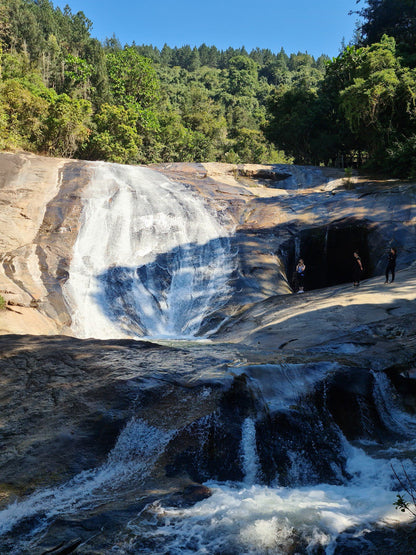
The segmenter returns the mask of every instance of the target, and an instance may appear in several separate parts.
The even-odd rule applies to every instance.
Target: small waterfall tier
[[[233,268],[229,233],[203,201],[183,185],[169,180],[161,174],[148,168],[97,163],[94,175],[85,194],[81,226],[74,248],[68,279],[64,287],[64,294],[72,314],[72,331],[80,338],[92,337],[104,339],[129,337],[190,338],[196,336],[205,318],[224,304],[230,295],[229,281]]]

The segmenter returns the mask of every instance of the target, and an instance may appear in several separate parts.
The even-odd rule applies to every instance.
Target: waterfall
[[[196,336],[204,319],[224,304],[230,294],[229,281],[233,266],[229,236],[216,215],[209,211],[203,201],[181,184],[169,180],[161,174],[148,168],[98,163],[85,195],[81,226],[75,245],[68,280],[64,287],[64,294],[71,311],[73,332],[77,337],[114,338],[148,336],[154,337],[183,338]]]
[[[375,403],[377,407],[379,416],[386,428],[395,433],[399,433],[402,438],[416,439],[416,418],[404,411],[399,405],[398,400],[398,396],[389,379],[384,372],[376,372],[372,371],[374,382],[374,389],[373,394]]]
[[[151,472],[156,461],[172,437],[173,433],[161,431],[140,419],[132,419],[120,434],[116,444],[103,465],[98,468],[84,471],[77,475],[65,484],[55,487],[37,491],[32,495],[21,501],[16,501],[0,512],[0,535],[7,533],[22,520],[36,517],[38,523],[34,532],[36,533],[47,527],[49,521],[60,514],[66,513],[75,514],[79,511],[86,510],[111,499],[119,488],[133,483],[137,486]]]
[[[383,445],[373,444],[374,458],[342,437],[339,447],[346,461],[346,473],[335,482],[317,482],[305,452],[303,436],[290,432],[290,450],[285,447],[290,463],[288,484],[284,487],[277,479],[266,485],[258,469],[264,468],[264,445],[275,441],[279,431],[273,424],[262,437],[259,422],[247,416],[242,423],[240,447],[234,462],[241,463],[244,474],[243,482],[208,480],[205,484],[211,495],[194,502],[178,502],[178,482],[163,482],[168,462],[183,451],[180,429],[167,431],[160,424],[166,407],[156,419],[160,423],[157,427],[140,418],[131,419],[122,431],[114,447],[103,464],[97,468],[84,471],[62,485],[38,490],[0,511],[0,550],[15,555],[23,553],[41,552],[42,536],[48,537],[43,549],[48,547],[51,539],[66,537],[58,527],[63,524],[66,529],[87,530],[99,528],[94,519],[103,511],[106,520],[96,522],[116,522],[115,529],[109,529],[100,552],[125,554],[138,553],[150,555],[168,553],[175,555],[186,553],[244,553],[252,555],[265,555],[271,553],[324,553],[353,552],[350,541],[358,553],[373,553],[372,547],[367,551],[355,543],[372,529],[410,520],[410,516],[395,510],[393,503],[400,489],[392,472],[391,464],[400,474],[401,462],[412,481],[415,477],[414,461],[395,458],[403,452],[405,456],[414,454],[414,439],[403,446],[394,441],[388,454]],[[265,368],[246,367],[258,386],[259,395],[266,400],[285,392],[285,402],[267,403],[288,415],[287,405],[301,395],[300,380],[266,392],[270,366]],[[212,433],[212,415],[208,414],[199,419],[195,436],[207,451],[211,451],[212,438],[205,442],[207,428]],[[378,381],[384,398],[393,392],[381,372]],[[195,405],[199,405],[210,396],[208,386],[194,395]],[[404,422],[407,415],[394,406],[396,420]],[[191,403],[185,402],[182,410],[195,411]],[[305,382],[305,391],[308,399],[312,382]],[[290,377],[290,369],[285,368],[276,381],[282,376]],[[192,450],[188,455],[195,458],[198,450]],[[308,428],[306,411],[302,415]],[[185,440],[189,442],[194,434],[190,433]],[[299,402],[294,412],[301,412]],[[273,415],[273,410],[268,413],[267,420]],[[328,433],[322,426],[321,434]]]
[[[256,442],[256,435],[255,422],[250,418],[246,418],[243,423],[242,429],[241,452],[241,456],[244,475],[244,482],[247,484],[254,484],[258,475],[259,463]]]

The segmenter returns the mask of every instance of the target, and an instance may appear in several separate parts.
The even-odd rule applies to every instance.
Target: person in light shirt
[[[299,288],[298,293],[303,293],[304,291],[304,287],[305,273],[306,267],[304,261],[300,258],[296,267],[296,273],[297,281]]]

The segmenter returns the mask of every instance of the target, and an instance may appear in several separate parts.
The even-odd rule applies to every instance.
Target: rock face
[[[155,168],[196,188],[208,201],[215,200],[234,221],[237,245],[240,249],[242,276],[246,278],[262,276],[270,292],[279,292],[277,284],[267,276],[269,267],[274,267],[280,262],[282,271],[290,280],[296,257],[302,256],[308,265],[310,286],[314,288],[350,281],[352,251],[358,249],[364,262],[365,277],[380,275],[385,268],[387,247],[394,245],[400,250],[399,268],[404,268],[414,261],[415,207],[416,184],[366,179],[361,177],[343,178],[341,171],[325,168],[286,166],[263,166],[247,165],[239,167],[223,164],[206,164],[196,167],[182,164],[169,164]],[[256,255],[267,255],[262,240],[269,246],[270,259],[256,260]],[[262,172],[267,172],[268,178],[262,179]],[[275,180],[271,180],[270,175],[275,175]]]
[[[81,340],[68,337],[0,336],[1,423],[0,486],[0,549],[7,553],[41,553],[61,543],[68,545],[77,538],[88,542],[79,553],[105,553],[133,542],[131,549],[159,552],[160,546],[145,538],[154,527],[153,504],[183,509],[212,495],[208,488],[197,484],[211,480],[256,484],[271,488],[278,478],[279,487],[309,487],[323,483],[344,489],[350,476],[344,441],[368,440],[370,446],[399,443],[413,430],[398,428],[397,406],[388,407],[391,398],[401,399],[411,414],[416,414],[414,367],[416,351],[416,287],[413,268],[398,273],[399,284],[388,291],[385,307],[371,301],[371,295],[382,295],[384,285],[377,279],[367,282],[350,303],[358,318],[346,313],[341,322],[342,304],[352,292],[343,285],[329,295],[327,289],[291,298],[295,311],[289,317],[287,305],[279,305],[278,297],[256,304],[256,315],[248,311],[232,328],[241,328],[240,343],[208,343],[164,345],[126,340]],[[394,383],[384,403],[378,399],[377,380]],[[27,531],[40,526],[43,532],[24,544]],[[307,543],[296,535],[288,544],[306,550]],[[14,508],[6,508],[14,498],[27,500]],[[132,518],[138,527],[137,538],[131,531]],[[318,333],[305,319],[319,322]],[[325,307],[335,318],[320,316]],[[255,467],[247,460],[255,454]]]
[[[400,486],[390,479],[389,448],[400,460],[413,452],[416,435],[416,361],[415,185],[408,183],[345,180],[340,172],[319,168],[210,164],[163,164],[152,169],[184,184],[203,199],[230,232],[237,262],[232,279],[233,292],[226,304],[205,322],[200,332],[216,329],[208,341],[151,341],[78,339],[71,336],[70,309],[62,297],[95,163],[1,153],[0,158],[1,243],[0,294],[8,300],[7,311],[0,311],[0,470],[0,552],[15,554],[69,551],[74,545],[79,553],[176,553],[201,550],[214,553],[323,552],[329,541],[333,553],[410,552],[406,535],[392,538],[383,532],[365,532],[377,521],[392,519],[395,492]],[[308,267],[306,294],[289,295],[292,270],[298,255],[304,258]],[[384,285],[385,250],[392,243],[399,249],[396,283]],[[349,284],[350,256],[357,247],[361,252],[366,273],[359,289]]]
[[[79,228],[81,207],[80,198],[82,189],[86,182],[83,164],[66,160],[23,155],[0,153],[1,180],[0,187],[1,202],[0,219],[2,228],[1,251],[0,293],[9,303],[10,310],[1,316],[2,333],[10,332],[23,333],[56,334],[69,324],[69,317],[61,295],[61,283],[65,280],[72,247]]]
[[[307,265],[306,288],[313,289],[350,281],[352,250],[359,249],[364,265],[365,277],[380,275],[384,270],[387,248],[394,244],[399,250],[398,269],[408,266],[415,258],[415,185],[407,183],[371,181],[356,177],[345,179],[340,171],[320,168],[218,164],[165,164],[152,167],[172,179],[185,184],[201,196],[232,233],[232,240],[238,261],[232,284],[234,292],[228,304],[201,328],[202,333],[251,304],[277,294],[289,293],[296,259],[302,255]],[[66,282],[74,244],[81,222],[81,213],[87,187],[95,168],[94,163],[46,158],[25,154],[0,153],[0,183],[2,236],[0,242],[0,293],[9,302],[8,311],[1,314],[1,333],[70,333],[71,316],[62,295],[62,285]]]

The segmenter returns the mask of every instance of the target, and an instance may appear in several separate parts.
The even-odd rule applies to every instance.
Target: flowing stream
[[[415,479],[416,421],[396,402],[391,383],[383,373],[372,373],[374,402],[379,420],[393,434],[387,445],[374,440],[348,442],[326,407],[325,380],[339,371],[336,361],[243,363],[224,358],[211,377],[206,362],[216,347],[200,346],[190,375],[153,377],[151,368],[141,371],[161,389],[150,392],[140,417],[131,418],[102,465],[80,473],[59,486],[36,490],[0,511],[0,550],[15,555],[44,553],[40,547],[56,544],[55,529],[67,540],[67,531],[77,526],[87,538],[98,529],[97,545],[80,547],[77,553],[172,555],[239,555],[336,554],[342,543],[360,541],[367,531],[393,522],[409,520],[409,515],[396,511],[393,504],[400,487],[390,464]],[[205,320],[226,303],[232,293],[230,283],[236,263],[227,230],[203,202],[183,186],[150,169],[97,163],[95,174],[87,191],[80,229],[64,293],[72,314],[72,330],[79,338],[166,338],[195,340]],[[165,469],[182,457],[185,444],[192,447],[187,463],[211,491],[211,496],[193,503],[171,502],[176,482],[169,483]],[[246,393],[227,405],[222,397],[210,412],[204,409],[221,386],[223,394],[234,380]],[[177,425],[167,399],[176,386],[186,400],[181,403],[182,425]],[[224,441],[224,461],[218,460],[215,469],[202,460]],[[218,478],[222,471],[241,476],[224,480]],[[143,399],[148,392],[142,381],[136,386]],[[356,553],[373,553],[362,541]],[[151,425],[143,415],[147,409],[155,419]],[[190,396],[197,383],[200,393]],[[192,353],[192,341],[187,341],[186,348]],[[135,410],[140,411],[140,403],[135,399]],[[164,488],[157,481],[162,475]]]
[[[75,245],[67,282],[64,287],[64,293],[72,315],[72,331],[80,338],[92,337],[101,339],[126,337],[187,338],[196,336],[203,321],[224,304],[230,293],[229,281],[235,264],[231,251],[229,234],[216,215],[209,210],[201,199],[180,184],[169,180],[161,174],[148,168],[97,163],[95,173],[88,187],[82,215],[82,224]]]
[[[384,374],[375,375],[374,399],[380,414],[384,414],[392,429],[397,432],[396,423],[407,429],[407,440],[392,441],[387,451],[376,442],[349,443],[339,429],[334,429],[340,438],[341,455],[345,460],[345,468],[343,473],[334,467],[334,474],[339,476],[339,480],[316,482],[316,476],[310,466],[310,459],[299,437],[293,438],[295,446],[288,454],[291,464],[289,479],[291,486],[282,486],[280,476],[276,473],[270,484],[265,485],[256,442],[265,440],[256,437],[256,420],[249,417],[242,422],[240,454],[244,479],[240,482],[226,482],[210,481],[206,483],[212,490],[212,496],[188,508],[174,507],[161,502],[151,503],[128,527],[130,540],[120,545],[117,552],[127,555],[135,552],[179,555],[184,553],[246,555],[322,554],[333,555],[345,544],[347,553],[374,553],[375,546],[363,538],[371,529],[410,521],[410,514],[397,511],[393,504],[401,488],[392,469],[406,482],[404,471],[413,481],[416,477],[414,459],[416,444],[416,419],[411,417],[393,402],[394,390]],[[267,384],[271,365],[266,365],[264,375],[260,379],[261,367],[256,368],[255,388],[258,393],[267,395],[267,407],[282,406],[282,391],[286,397],[286,410],[289,402],[299,401],[310,383],[301,384],[297,368],[274,368],[276,374],[282,378],[279,389],[272,394]],[[372,456],[366,452],[370,444]]]
[[[145,421],[132,419],[122,431],[114,448],[109,454],[107,460],[101,467],[83,472],[62,486],[41,490],[20,503],[16,502],[0,514],[0,534],[7,533],[23,519],[35,518],[35,524],[34,528],[37,533],[41,532],[58,514],[75,514],[89,509],[111,499],[121,489],[132,480],[137,485],[144,480],[172,436],[148,425]]]
[[[370,441],[371,456],[367,453],[368,443],[351,445],[335,425],[332,430],[339,440],[338,447],[330,454],[333,479],[319,481],[314,469],[315,457],[305,446],[304,438],[293,429],[289,447],[285,447],[289,465],[284,478],[276,471],[270,481],[262,473],[269,463],[264,460],[264,447],[278,436],[279,430],[268,430],[266,435],[258,435],[261,414],[246,417],[241,422],[241,440],[235,455],[235,466],[241,468],[242,480],[208,480],[204,484],[211,489],[212,496],[188,506],[172,504],[160,488],[149,496],[150,479],[169,446],[175,445],[180,430],[171,427],[170,431],[151,425],[141,418],[133,418],[121,433],[115,446],[102,466],[81,473],[61,486],[38,491],[0,511],[0,546],[12,555],[41,552],[35,547],[55,521],[66,523],[65,528],[70,529],[75,521],[87,518],[101,508],[126,505],[124,521],[94,553],[165,555],[200,554],[258,555],[300,553],[333,555],[344,542],[350,553],[373,553],[373,546],[362,543],[353,550],[348,546],[374,527],[409,521],[409,515],[396,511],[393,504],[400,487],[392,471],[391,463],[401,475],[404,468],[410,478],[416,478],[416,468],[412,461],[416,448],[416,420],[403,411],[392,398],[392,388],[385,376],[375,374],[374,398],[377,407],[396,433],[398,424],[408,430],[406,439],[391,440],[389,449]],[[268,386],[271,368],[269,364],[256,367],[235,367],[233,371],[247,376],[251,389],[267,411],[279,406],[276,414],[287,411],[294,402],[301,403],[305,392],[311,389],[311,382],[301,383],[296,365],[274,366],[275,375],[280,383],[279,389],[272,392]],[[207,418],[202,418],[196,431],[196,439],[203,446],[207,441]],[[195,398],[195,407],[189,406],[189,412],[209,398],[211,388],[207,385]],[[127,509],[132,499],[143,499],[143,508],[134,515]],[[333,365],[321,368],[321,379],[334,371]],[[312,405],[306,405],[304,416],[306,430]],[[78,553],[90,553],[91,547],[87,545]],[[171,419],[169,413],[162,413],[166,423]],[[345,468],[338,467],[340,458],[345,461]],[[317,433],[323,427],[318,418]],[[117,520],[123,513],[118,509]],[[314,431],[314,441],[319,439]]]

